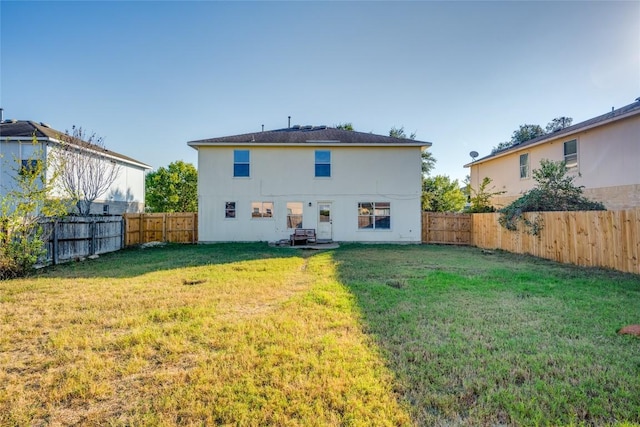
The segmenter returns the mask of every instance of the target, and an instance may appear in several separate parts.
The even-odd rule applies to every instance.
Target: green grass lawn
[[[640,322],[640,277],[600,270],[583,269],[505,253],[484,254],[480,249],[433,246],[346,245],[336,250],[321,252],[269,247],[263,244],[223,244],[124,250],[90,261],[53,267],[26,279],[0,282],[0,425],[377,425],[637,425],[640,421],[640,339],[615,334],[622,325]]]

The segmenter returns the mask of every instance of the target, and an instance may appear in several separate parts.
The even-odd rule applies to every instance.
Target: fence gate
[[[467,245],[471,245],[471,234],[472,218],[471,214],[455,213],[445,213],[422,212],[422,243],[444,244]]]
[[[125,222],[125,246],[129,246],[156,241],[178,243],[196,243],[198,240],[198,213],[150,213],[138,214],[128,213],[123,215]]]

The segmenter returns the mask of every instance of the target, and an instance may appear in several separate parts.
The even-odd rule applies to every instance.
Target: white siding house
[[[47,124],[29,121],[5,120],[0,123],[0,196],[4,196],[14,182],[13,176],[17,171],[16,166],[18,161],[23,162],[37,154],[48,157],[61,141],[61,137],[65,134],[51,128]],[[145,171],[152,168],[143,163],[123,155],[96,146],[84,145],[80,150],[87,151],[87,155],[91,155],[88,149],[95,151],[103,161],[115,163],[119,169],[119,173],[115,181],[105,193],[91,205],[91,214],[120,214],[126,212],[143,212],[145,197]],[[55,195],[62,196],[62,190],[58,188]],[[34,134],[37,142],[33,142]]]
[[[419,243],[421,239],[421,151],[431,143],[324,127],[295,126],[291,128],[195,141],[187,143],[198,151],[199,239],[204,242],[245,241],[276,241],[288,239],[294,228],[311,228],[316,230],[318,241],[397,242]]]

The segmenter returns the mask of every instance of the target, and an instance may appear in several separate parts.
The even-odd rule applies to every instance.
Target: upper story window
[[[572,170],[577,169],[578,165],[577,143],[576,139],[570,141],[564,142],[564,161],[568,170]]]
[[[303,202],[287,202],[287,228],[290,229],[302,228],[303,210]]]
[[[22,159],[21,162],[21,167],[19,173],[21,175],[32,175],[36,174],[41,166],[40,160],[34,159]]]
[[[234,150],[234,177],[250,177],[250,154],[249,150]]]
[[[529,155],[530,154],[526,153],[520,155],[520,159],[519,163],[520,169],[520,177],[521,179],[525,179],[530,177],[529,160]]]
[[[373,229],[377,230],[384,229],[390,229],[390,220],[391,216],[390,209],[390,202],[360,202],[358,205],[358,229]]]
[[[328,150],[315,150],[315,177],[331,177],[331,152]]]

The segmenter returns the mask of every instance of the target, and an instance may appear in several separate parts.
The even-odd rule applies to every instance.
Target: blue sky
[[[437,160],[435,173],[462,180],[469,170],[463,168],[472,149],[485,156],[497,143],[508,140],[520,124],[531,123],[543,126],[556,116],[571,116],[576,123],[633,102],[640,94],[640,2],[421,2],[362,1],[292,2],[170,2],[162,1],[110,2],[0,1],[0,102],[5,118],[42,121],[61,131],[77,125],[104,137],[108,148],[159,168],[177,159],[197,164],[197,152],[186,145],[189,140],[251,132],[286,127],[289,114],[293,124],[333,125],[351,121],[356,130],[387,135],[392,125],[417,133],[417,139],[434,143],[431,149]]]

